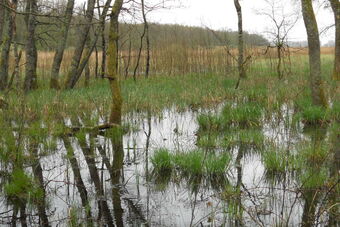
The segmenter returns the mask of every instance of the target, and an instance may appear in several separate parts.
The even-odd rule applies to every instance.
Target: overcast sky
[[[173,4],[175,7],[171,9],[159,10],[149,13],[148,17],[150,21],[161,23],[172,23],[197,26],[207,26],[214,29],[226,29],[237,30],[237,17],[234,5],[233,0],[184,0],[180,1],[182,6],[180,8],[178,2]],[[241,0],[242,10],[243,10],[244,30],[253,33],[263,34],[266,35],[265,31],[268,31],[273,25],[271,21],[266,17],[257,13],[263,9],[268,9],[268,4],[266,4],[266,0]],[[330,25],[334,24],[332,12],[330,9],[325,9],[320,3],[316,2],[314,5],[320,31]],[[291,31],[289,37],[291,41],[301,41],[306,40],[306,33],[301,15],[300,18],[295,27]],[[284,14],[291,14],[294,10],[300,12],[300,0],[282,0],[277,2],[284,4]],[[330,29],[327,33],[322,33],[321,38],[322,43],[325,43],[334,38],[334,29]],[[150,4],[160,0],[146,0]]]

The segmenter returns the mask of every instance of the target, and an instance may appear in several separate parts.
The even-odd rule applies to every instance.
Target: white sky
[[[171,9],[163,9],[152,12],[149,13],[148,17],[149,21],[160,23],[174,23],[186,25],[201,26],[207,26],[214,29],[226,29],[237,30],[237,16],[234,5],[233,0],[182,0],[181,3],[182,7],[175,7]],[[244,30],[251,33],[266,34],[265,32],[273,25],[266,17],[259,14],[256,12],[267,7],[265,0],[241,0]],[[331,9],[324,9],[320,2],[315,2],[314,7],[318,21],[319,31],[323,30],[327,26],[334,24],[334,19]],[[295,27],[291,31],[289,37],[290,41],[301,41],[306,40],[306,33],[301,15],[300,18]],[[282,0],[281,2],[284,6],[285,13],[290,13],[294,10],[300,11],[300,0]],[[330,29],[328,32],[322,34],[320,38],[323,44],[334,38],[334,29]],[[147,0],[149,4],[162,0]],[[174,0],[178,3],[173,3],[173,5],[178,6],[179,0]]]
[[[234,0],[145,0],[147,6],[151,6],[166,1],[173,7],[166,9],[159,9],[148,13],[147,17],[150,22],[173,24],[178,24],[194,26],[208,27],[213,29],[230,30],[237,31],[237,16],[234,4]],[[295,11],[300,13],[299,20],[289,34],[289,41],[307,41],[306,32],[301,14],[300,5],[300,0],[240,0],[243,16],[243,26],[244,30],[250,33],[255,33],[263,35],[270,40],[266,32],[273,27],[273,23],[266,17],[257,13],[264,9],[268,9],[268,5],[265,1],[277,1],[284,6],[284,14],[290,14]],[[323,2],[329,0],[313,0],[314,4],[314,9],[318,23],[319,30],[321,31],[334,24],[334,19],[333,14],[330,8],[325,9]],[[322,45],[335,38],[335,29],[333,27],[322,33],[320,37]],[[75,0],[78,4],[82,4],[88,0]],[[123,21],[132,21],[125,15]],[[123,6],[129,8],[128,4]],[[141,0],[135,0],[137,3]]]

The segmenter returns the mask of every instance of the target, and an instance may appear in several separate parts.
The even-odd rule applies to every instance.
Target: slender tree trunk
[[[141,36],[140,37],[140,46],[138,52],[137,61],[135,66],[133,76],[135,82],[136,80],[136,76],[137,72],[140,62],[141,55],[143,47],[143,40],[145,36],[146,32],[146,27],[144,24],[144,28]]]
[[[89,59],[87,61],[85,68],[85,73],[84,71],[85,75],[84,86],[87,87],[89,86],[90,74],[90,56],[91,56],[93,51],[91,51],[90,54]],[[91,47],[91,36],[89,32],[89,36],[87,40],[86,41],[85,47],[86,49],[85,53],[89,53],[87,52],[90,51]],[[95,41],[93,49],[95,49],[96,42]]]
[[[0,46],[2,43],[2,36],[4,27],[5,17],[5,10],[3,6],[4,3],[5,5],[5,0],[0,0]]]
[[[58,42],[56,52],[54,56],[51,73],[50,88],[59,89],[60,89],[59,80],[60,67],[62,62],[64,52],[68,35],[68,33],[72,17],[74,6],[74,0],[68,0],[65,13],[65,20],[63,26],[62,25],[61,37]]]
[[[283,78],[282,65],[282,46],[280,42],[277,47],[278,62],[277,66],[277,70],[278,78],[281,79]]]
[[[121,120],[122,102],[123,102],[120,87],[118,75],[118,41],[119,37],[118,30],[118,18],[123,4],[123,0],[116,0],[113,6],[110,21],[109,41],[108,46],[108,66],[107,75],[110,85],[112,97],[112,104],[110,118],[110,123],[121,124]]]
[[[131,54],[132,44],[130,34],[129,35],[129,43],[128,56],[127,63],[125,67],[125,79],[127,79],[129,71],[129,69],[131,61]]]
[[[67,75],[66,79],[65,88],[67,89],[71,89],[75,86],[78,79],[76,75],[77,75],[77,71],[79,70],[80,61],[81,61],[86,41],[88,39],[94,12],[95,0],[88,0],[87,3],[87,8],[85,18],[85,25],[80,29],[78,42],[77,42],[73,56],[70,70]]]
[[[94,70],[95,74],[95,78],[98,78],[98,70],[99,64],[98,53],[98,49],[96,45],[95,48],[95,69]]]
[[[243,30],[242,11],[242,10],[239,0],[234,0],[234,4],[237,12],[238,18],[238,67],[239,77],[242,78],[246,78],[246,74],[243,66],[244,64],[244,49]]]
[[[36,22],[36,18],[35,14],[37,11],[37,0],[28,0],[27,3],[26,9],[26,13],[29,13],[27,17],[28,17],[27,22],[27,33],[26,50],[25,79],[24,84],[24,88],[25,92],[37,88],[37,74],[36,70],[37,66],[37,53],[35,36]]]
[[[303,17],[307,33],[308,41],[309,54],[310,76],[310,81],[312,97],[313,104],[316,105],[326,107],[328,106],[323,87],[323,83],[321,75],[320,45],[319,33],[317,24],[312,4],[312,0],[301,0]]]
[[[144,24],[145,33],[146,45],[146,65],[145,72],[145,76],[147,79],[149,75],[150,61],[150,46],[149,29],[149,25],[146,17],[145,6],[144,0],[141,0],[142,6],[142,13]]]
[[[15,13],[11,13],[9,10],[5,10],[7,11],[6,16],[6,20],[8,21],[7,25],[7,29],[5,29],[5,32],[2,45],[1,46],[0,67],[0,90],[2,90],[6,89],[8,83],[9,71],[9,55],[12,41],[13,37],[13,31],[15,20],[15,16],[12,15]],[[16,4],[13,4],[13,6],[7,6],[13,8],[13,10],[16,10]]]
[[[93,41],[91,45],[90,44],[88,48],[85,48],[85,50],[83,54],[83,56],[80,63],[79,63],[78,67],[73,76],[73,84],[72,88],[73,88],[79,79],[84,69],[88,62],[95,47],[97,43],[98,38],[101,32],[100,31],[101,27],[97,27],[96,31],[94,32],[95,36]],[[112,0],[107,0],[104,7],[102,14],[99,19],[100,21],[106,18],[106,16],[110,7],[111,3]]]
[[[101,41],[102,51],[101,68],[101,74],[100,72],[101,78],[103,78],[105,77],[106,65],[106,47],[105,30],[105,16],[101,22]],[[98,15],[101,15],[99,4],[99,0],[97,4],[98,10]]]
[[[340,80],[340,4],[339,0],[328,0],[330,1],[332,10],[333,10],[335,23],[335,52],[334,67],[333,74],[332,78],[335,80]]]
[[[13,27],[13,36],[12,40],[14,41],[13,48],[13,53],[15,61],[14,70],[12,74],[12,76],[7,86],[7,89],[10,89],[13,83],[14,79],[16,79],[16,87],[20,87],[20,73],[19,75],[20,67],[20,62],[22,54],[22,51],[19,52],[18,47],[17,41],[18,37],[17,36],[16,17],[16,13],[13,13],[12,18],[13,22],[14,20]],[[17,9],[17,0],[13,0],[12,2],[13,6],[12,4],[13,9]]]

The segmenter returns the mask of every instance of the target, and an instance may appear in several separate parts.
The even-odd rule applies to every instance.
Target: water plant
[[[158,149],[160,150],[156,150],[154,154],[151,158],[151,161],[154,167],[155,171],[162,172],[170,171],[173,169],[172,156],[170,152],[166,149]]]
[[[256,127],[260,126],[260,122],[262,114],[262,107],[259,105],[255,103],[239,103],[241,104],[236,104],[236,106],[228,105],[225,106],[222,112],[222,116],[223,124],[226,128],[227,127],[231,125],[238,126],[242,128],[249,127]]]

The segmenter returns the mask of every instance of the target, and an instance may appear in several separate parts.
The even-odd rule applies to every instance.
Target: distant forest
[[[208,48],[227,45],[230,47],[236,47],[238,36],[237,31],[221,31],[223,30],[216,31],[206,28],[173,24],[165,24],[149,23],[149,34],[151,47],[158,47],[175,45],[179,45],[189,47],[197,47],[199,46]],[[56,47],[58,39],[60,39],[62,23],[52,18],[39,18],[37,29],[37,46],[38,50],[49,50],[54,51]],[[143,31],[144,24],[136,24],[120,23],[120,50],[128,50],[130,39],[132,49],[138,49],[140,45],[140,37]],[[70,28],[66,48],[70,48],[74,47],[79,37],[78,37],[81,21],[76,15]],[[253,46],[265,46],[269,45],[269,41],[259,34],[250,34],[244,31],[244,41],[246,45]],[[24,16],[21,15],[17,17],[17,42],[20,44],[24,44],[26,31],[25,20]],[[92,26],[91,33],[91,39],[94,39],[94,26]],[[107,39],[108,33],[108,24],[106,24],[105,34]],[[102,41],[98,38],[97,42],[99,50],[102,45],[98,43]],[[97,25],[95,21],[93,25]]]

